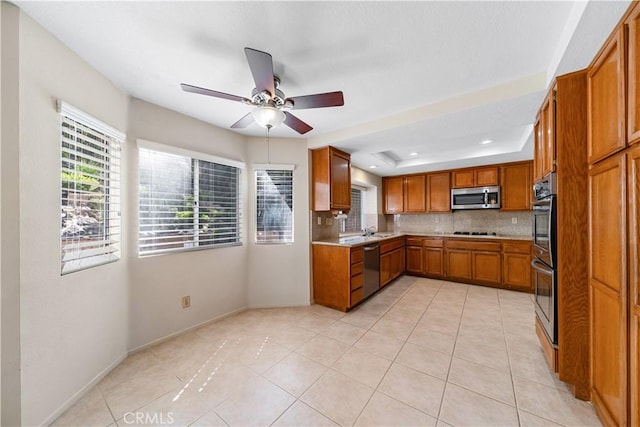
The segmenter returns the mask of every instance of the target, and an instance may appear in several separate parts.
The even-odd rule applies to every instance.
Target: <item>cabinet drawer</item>
[[[406,245],[409,246],[422,246],[423,239],[421,238],[416,238],[410,237],[406,239]]]
[[[528,243],[525,244],[521,243],[503,243],[503,252],[508,253],[514,253],[529,254],[531,245]]]
[[[363,287],[360,287],[360,288],[351,292],[350,297],[350,306],[352,307],[358,303],[363,299]]]
[[[400,239],[396,239],[394,240],[381,243],[380,248],[380,253],[382,254],[398,248],[400,248],[404,246],[403,240],[401,237]]]
[[[478,251],[500,252],[500,242],[492,242],[480,241],[482,242],[459,240],[447,240],[446,245],[446,249],[464,249]]]
[[[350,258],[351,264],[354,264],[359,262],[363,262],[364,256],[364,252],[362,247],[357,247],[359,248],[355,248],[351,249],[351,253]]]
[[[350,290],[353,291],[357,289],[362,288],[364,281],[364,275],[362,274],[357,274],[359,275],[352,276],[350,282]]]
[[[431,247],[442,248],[444,245],[444,241],[441,239],[424,239],[422,244],[426,247]]]
[[[351,275],[352,277],[363,273],[364,267],[363,261],[358,263],[354,264],[351,265]]]

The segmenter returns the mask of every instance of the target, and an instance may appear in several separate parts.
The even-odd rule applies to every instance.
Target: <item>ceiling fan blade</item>
[[[344,104],[343,92],[341,91],[327,93],[293,97],[287,99],[293,102],[293,109],[297,110],[338,106],[343,106]]]
[[[272,56],[268,53],[246,47],[245,48],[245,54],[255,82],[256,88],[259,92],[268,91],[272,96],[275,95],[275,89]]]
[[[187,84],[182,83],[180,85],[183,91],[204,95],[225,99],[239,102],[250,103],[248,99],[238,96],[216,91]]]
[[[245,128],[254,122],[254,119],[252,113],[247,114],[232,125],[231,124],[231,128]]]
[[[301,134],[305,134],[313,129],[312,127],[295,116],[289,112],[285,112],[285,116],[284,124]]]

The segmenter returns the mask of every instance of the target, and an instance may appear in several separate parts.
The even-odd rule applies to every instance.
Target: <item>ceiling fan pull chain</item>
[[[269,136],[270,128],[273,126],[268,125],[266,128],[266,134],[267,152],[267,165],[270,165],[270,140]]]

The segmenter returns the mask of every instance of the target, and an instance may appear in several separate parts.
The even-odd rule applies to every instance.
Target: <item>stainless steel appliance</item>
[[[500,209],[500,186],[491,186],[489,187],[461,188],[451,190],[451,210],[470,209]]]
[[[533,269],[535,305],[536,315],[553,345],[557,347],[557,303],[556,299],[557,289],[557,213],[556,174],[552,172],[534,185],[533,219],[532,236],[535,257],[531,264]]]
[[[379,289],[380,285],[379,262],[380,264],[380,245],[377,243],[364,246],[364,283],[363,288],[364,298],[368,297]]]

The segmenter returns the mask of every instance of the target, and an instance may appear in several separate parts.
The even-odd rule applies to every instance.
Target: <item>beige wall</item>
[[[20,353],[20,279],[19,256],[20,233],[19,224],[19,183],[16,177],[19,172],[19,118],[18,114],[19,100],[18,86],[19,60],[18,44],[19,40],[19,12],[16,7],[5,2],[0,2],[0,47],[0,87],[2,95],[0,99],[0,140],[0,227],[1,233],[0,256],[0,371],[0,389],[2,410],[0,420],[0,425],[21,425]]]
[[[248,200],[246,190],[243,195],[243,245],[239,246],[142,257],[137,256],[137,223],[130,220],[128,245],[130,283],[129,330],[128,349],[135,349],[212,319],[219,317],[247,306],[247,266],[248,250],[247,213]],[[142,139],[235,160],[247,162],[246,143],[243,136],[205,123],[170,110],[133,98],[130,107],[130,124],[127,134],[128,171],[130,179],[126,185],[131,188],[129,195],[129,214],[135,220],[137,209],[137,167],[138,161],[136,139]],[[191,295],[191,308],[182,310],[180,298],[185,295]],[[245,168],[242,174],[242,187],[246,188],[249,169]]]
[[[255,245],[255,193],[252,164],[267,164],[266,145],[263,138],[250,138],[248,146],[249,170],[251,174],[248,187],[249,191],[250,208],[247,213],[249,220],[248,244],[249,256],[247,263],[249,307],[291,306],[308,305],[310,301],[309,248],[309,216],[307,215],[309,207],[309,185],[308,152],[305,139],[270,139],[270,161],[274,164],[289,164],[295,166],[293,191],[294,209],[294,243],[289,245]]]
[[[126,131],[128,115],[128,96],[68,49],[25,14],[21,13],[19,37],[19,112],[20,116],[19,157],[19,173],[12,178],[19,183],[20,205],[12,203],[11,208],[19,213],[20,244],[12,249],[20,254],[20,328],[22,420],[23,425],[38,425],[52,421],[51,417],[71,402],[78,393],[127,354],[128,302],[127,249],[123,244],[121,261],[66,275],[60,276],[59,220],[60,177],[60,120],[55,101],[61,99],[122,131]],[[123,189],[123,242],[130,238],[125,228],[129,222],[126,184]],[[127,150],[125,146],[123,158],[126,165]],[[126,170],[121,181],[127,182]]]

